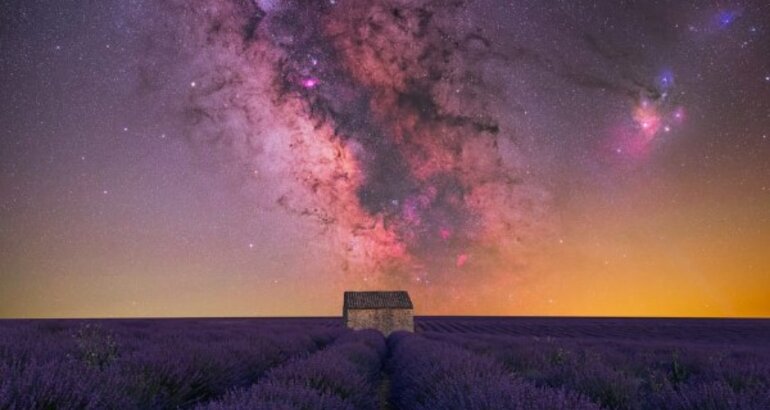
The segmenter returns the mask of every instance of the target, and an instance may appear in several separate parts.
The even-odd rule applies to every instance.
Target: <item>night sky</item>
[[[0,317],[211,316],[311,316],[340,314],[343,290],[409,289],[419,314],[693,316],[770,316],[770,4],[766,2],[664,1],[458,1],[384,0],[55,1],[1,0],[0,5]]]

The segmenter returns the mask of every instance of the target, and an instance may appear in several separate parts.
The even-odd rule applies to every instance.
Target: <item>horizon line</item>
[[[465,318],[469,319],[480,318],[519,319],[625,319],[658,320],[664,319],[671,320],[770,320],[770,316],[634,316],[588,315],[584,316],[578,315],[414,315],[415,318]],[[0,321],[21,320],[152,320],[209,319],[342,319],[342,315],[338,316],[117,316],[71,317],[67,316],[61,317],[50,316],[28,317],[0,317]]]

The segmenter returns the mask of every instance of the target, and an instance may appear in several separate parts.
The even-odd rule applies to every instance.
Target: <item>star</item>
[[[658,84],[662,90],[667,91],[674,86],[674,73],[670,70],[665,70],[658,76]]]
[[[677,107],[675,110],[673,115],[676,120],[680,121],[684,120],[685,115],[685,111],[683,107]]]

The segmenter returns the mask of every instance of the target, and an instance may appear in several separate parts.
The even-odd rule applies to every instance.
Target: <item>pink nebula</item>
[[[306,88],[312,88],[316,87],[319,83],[318,79],[314,77],[306,77],[308,78],[304,78],[301,82],[302,86]]]

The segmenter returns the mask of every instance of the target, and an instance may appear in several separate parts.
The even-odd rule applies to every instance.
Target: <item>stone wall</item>
[[[346,327],[354,329],[364,329],[371,328],[379,330],[383,335],[387,336],[392,332],[398,330],[414,331],[413,313],[411,309],[351,309],[347,311],[346,322]]]

